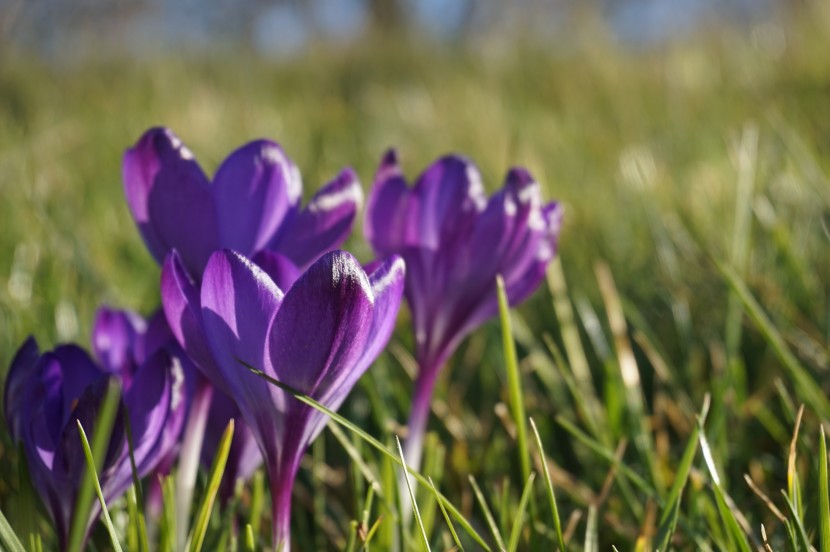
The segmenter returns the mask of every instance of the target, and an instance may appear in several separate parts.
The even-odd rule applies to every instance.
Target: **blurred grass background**
[[[184,140],[210,175],[229,151],[258,136],[276,139],[301,168],[307,196],[345,165],[354,166],[368,191],[380,156],[387,147],[397,147],[410,178],[443,152],[462,152],[479,164],[487,188],[494,191],[511,165],[524,165],[541,181],[547,198],[562,200],[567,210],[559,254],[607,433],[593,435],[611,448],[638,435],[625,420],[630,410],[620,378],[619,360],[596,275],[596,263],[608,263],[627,318],[645,404],[655,487],[670,483],[705,393],[715,396],[707,429],[724,481],[758,539],[760,521],[784,540],[774,516],[740,479],[746,471],[773,497],[784,484],[795,409],[805,399],[755,323],[744,317],[716,263],[725,262],[745,281],[819,393],[827,395],[830,328],[830,186],[827,178],[830,131],[830,10],[813,3],[777,22],[736,29],[711,29],[651,48],[621,48],[595,20],[567,48],[526,40],[470,45],[421,45],[375,34],[347,47],[316,46],[297,58],[269,62],[247,51],[126,59],[116,56],[58,66],[25,56],[0,53],[0,373],[25,337],[34,333],[44,349],[67,339],[87,344],[93,313],[101,302],[149,313],[158,306],[158,269],[145,250],[122,196],[120,155],[151,125],[168,125]],[[508,424],[502,412],[507,398],[495,323],[462,346],[443,381],[431,423],[448,455],[440,465],[448,496],[473,518],[477,517],[465,476],[472,472],[494,497],[518,471]],[[565,386],[571,359],[556,359],[545,338],[563,350],[561,313],[554,312],[549,289],[542,289],[515,314],[528,413],[536,419],[555,465],[565,519],[598,497],[609,467],[553,419],[555,415],[582,424],[578,397]],[[389,437],[406,413],[408,327],[404,319],[390,349],[343,412],[376,435]],[[624,486],[613,489],[600,511],[600,542],[628,549],[644,531],[654,504]],[[700,461],[695,487],[684,509],[678,546],[719,545]],[[348,532],[348,518],[361,515],[342,492],[343,507],[327,506],[323,547],[334,546]],[[801,446],[815,452],[818,422],[828,414],[807,409],[811,427]],[[634,470],[649,472],[647,460],[632,443],[622,457]],[[357,226],[348,246],[364,261],[372,256]],[[14,477],[0,477],[0,501],[13,501]],[[14,465],[13,449],[4,448],[0,465]],[[316,508],[301,486],[298,492],[309,512]],[[816,467],[806,462],[801,473],[815,478]],[[582,515],[575,540],[581,542],[586,515]],[[333,467],[349,474],[334,452]],[[815,526],[816,507],[804,519]],[[305,474],[304,486],[321,485]]]

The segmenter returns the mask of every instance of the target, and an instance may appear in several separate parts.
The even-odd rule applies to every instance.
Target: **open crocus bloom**
[[[213,251],[228,247],[250,258],[263,251],[266,256],[276,255],[279,263],[301,271],[322,254],[341,244],[348,235],[362,199],[362,190],[352,169],[345,169],[331,182],[319,190],[304,209],[300,209],[302,185],[299,171],[277,143],[266,140],[253,141],[232,152],[218,169],[212,182],[207,178],[190,151],[170,129],[154,128],[149,130],[124,154],[123,177],[127,201],[134,219],[150,252],[160,264],[175,249],[192,277],[199,280],[206,262]]]
[[[123,386],[122,400],[130,419],[137,472],[140,478],[151,472],[173,447],[185,408],[181,363],[164,349],[155,350],[139,364],[125,363],[123,369],[110,365],[98,366],[84,350],[74,345],[63,345],[42,355],[34,338],[29,338],[18,351],[12,363],[5,388],[5,415],[15,442],[21,443],[34,485],[54,522],[61,549],[67,546],[73,515],[86,517],[88,531],[100,512],[100,506],[96,500],[90,512],[75,512],[75,505],[86,463],[76,424],[79,419],[88,435],[93,433],[108,381],[112,376],[120,379]],[[121,496],[133,481],[123,416],[120,412],[115,422],[103,468],[98,474],[105,499],[109,502]],[[119,345],[112,344],[113,359]]]
[[[390,150],[383,158],[367,206],[364,233],[379,257],[397,254],[405,260],[407,268],[405,294],[411,311],[416,341],[416,357],[420,367],[410,415],[406,453],[408,464],[419,466],[422,442],[437,374],[464,337],[498,312],[495,278],[500,273],[504,279],[510,305],[518,304],[530,295],[543,279],[546,265],[555,256],[563,211],[558,203],[542,204],[539,186],[525,169],[513,168],[508,172],[504,187],[487,200],[478,170],[471,162],[461,156],[447,156],[436,161],[419,177],[413,188],[409,188],[398,164],[395,152]]]
[[[175,252],[166,259],[162,272],[162,300],[169,324],[180,343],[212,382],[233,399],[257,441],[267,469],[272,495],[275,549],[289,550],[290,500],[294,481],[303,452],[324,426],[327,417],[252,373],[242,363],[248,364],[335,410],[384,347],[392,332],[403,291],[405,266],[399,257],[391,257],[368,276],[352,255],[338,250],[322,256],[284,293],[264,270],[237,252],[223,250],[213,253],[207,263],[200,288],[191,281],[180,257]]]

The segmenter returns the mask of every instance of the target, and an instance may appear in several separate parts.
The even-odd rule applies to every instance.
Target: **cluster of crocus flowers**
[[[135,458],[139,478],[178,464],[177,481],[192,486],[199,457],[208,464],[229,419],[237,420],[221,492],[226,502],[239,478],[247,478],[264,463],[271,490],[274,549],[290,551],[291,494],[302,456],[326,423],[325,415],[260,377],[276,380],[335,411],[389,341],[404,294],[411,309],[419,371],[415,386],[406,445],[406,463],[417,468],[436,377],[463,338],[497,312],[496,275],[503,276],[510,304],[520,303],[540,284],[547,264],[555,254],[562,213],[558,203],[542,204],[538,185],[524,169],[509,170],[504,188],[487,200],[476,166],[460,156],[440,158],[409,189],[392,151],[383,158],[369,202],[364,230],[379,259],[363,267],[351,254],[336,249],[348,237],[363,196],[355,172],[345,169],[301,207],[302,185],[298,169],[276,142],[252,141],[227,156],[211,181],[202,171],[189,149],[167,128],[148,130],[123,157],[123,180],[128,206],[150,252],[162,267],[160,293],[162,308],[147,321],[130,312],[101,309],[92,332],[95,361],[77,346],[66,345],[41,355],[33,338],[24,343],[13,362],[6,388],[5,413],[14,438],[22,444],[36,487],[55,522],[60,543],[65,544],[72,516],[89,516],[88,528],[99,512],[71,512],[84,463],[74,426],[76,418],[89,430],[95,428],[95,416],[108,380],[114,377],[122,383],[124,404],[135,439]],[[106,500],[117,498],[129,486],[131,474],[121,415],[113,432],[101,478]]]
[[[367,207],[364,230],[365,236],[380,257],[397,254],[404,258],[407,268],[405,295],[411,311],[419,370],[413,394],[405,452],[407,463],[417,469],[420,463],[422,443],[437,375],[463,338],[498,312],[498,302],[495,282],[497,274],[503,277],[509,303],[514,306],[527,298],[543,280],[546,267],[555,254],[562,217],[562,207],[556,202],[543,205],[539,185],[525,169],[513,168],[508,172],[504,187],[487,200],[478,169],[463,156],[446,156],[433,163],[417,180],[413,188],[408,187],[394,151],[389,151],[382,160]]]
[[[325,255],[315,263],[284,293],[275,283],[275,279],[244,256],[229,250],[216,251],[207,262],[200,289],[190,280],[182,263],[174,252],[165,263],[162,276],[163,306],[177,339],[214,384],[234,400],[257,441],[267,469],[272,496],[274,546],[279,550],[289,550],[291,490],[303,453],[325,424],[325,416],[249,371],[246,367],[256,367],[271,377],[333,409],[338,408],[357,381],[381,351],[391,335],[403,292],[404,270],[401,258],[392,257],[368,276],[353,256],[339,250]]]
[[[90,512],[74,511],[86,462],[76,424],[79,420],[87,433],[95,432],[98,413],[110,379],[114,378],[121,383],[123,408],[112,431],[103,468],[99,475],[105,500],[111,501],[122,495],[132,482],[132,467],[123,411],[129,416],[136,473],[141,478],[152,472],[175,447],[186,410],[186,400],[183,359],[164,337],[163,319],[146,324],[132,313],[101,310],[93,334],[93,345],[98,362],[77,345],[63,345],[42,354],[35,340],[30,337],[21,347],[13,360],[6,384],[4,400],[6,418],[13,438],[21,444],[33,483],[53,521],[61,549],[66,548],[74,515],[83,517],[88,531],[101,509],[97,501]]]

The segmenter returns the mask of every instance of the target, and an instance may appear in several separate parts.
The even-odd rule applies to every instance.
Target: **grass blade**
[[[819,457],[819,498],[820,538],[820,552],[830,552],[830,484],[828,484],[828,464],[826,442],[824,427],[821,426]]]
[[[556,420],[557,423],[591,450],[613,465],[622,474],[636,486],[650,497],[656,500],[662,508],[663,503],[652,486],[638,474],[629,467],[621,462],[614,453],[587,435],[565,418],[557,415]]]
[[[234,429],[234,420],[231,419],[221,439],[211,467],[206,493],[198,511],[195,523],[188,539],[189,543],[188,550],[192,552],[199,552],[203,544],[215,498],[219,488],[224,471],[232,440]]]
[[[433,493],[437,501],[443,516],[448,526],[454,543],[459,552],[463,552],[464,548],[461,544],[451,520],[441,500],[439,500],[439,494],[432,479],[428,478]]]
[[[548,467],[546,457],[540,436],[534,420],[530,418],[530,424],[535,437],[537,448],[541,457],[542,471],[545,479],[546,487],[558,545],[560,552],[566,551],[561,522],[559,513],[553,484]]]
[[[515,552],[518,548],[522,528],[524,524],[525,513],[530,497],[532,493],[533,483],[535,479],[535,472],[531,472],[521,496],[518,508],[515,512],[515,518],[508,543],[507,552]]]
[[[725,495],[721,487],[718,473],[712,457],[710,448],[703,431],[699,429],[699,437],[700,447],[708,470],[710,475],[718,509],[721,519],[727,531],[727,535],[733,547],[743,552],[751,552],[751,548],[747,539],[727,502]]]
[[[796,507],[787,495],[785,491],[781,489],[781,493],[784,498],[787,509],[792,519],[792,526],[794,527],[796,536],[801,550],[810,551],[811,549],[810,542],[801,518],[796,510]]]
[[[590,505],[588,511],[585,540],[584,545],[584,552],[599,552],[599,540],[598,535],[597,520],[598,514],[596,505]]]
[[[509,306],[503,278],[499,274],[496,279],[501,330],[508,387],[512,412],[516,429],[517,445],[520,457],[521,472],[523,480],[527,480],[530,476],[531,468],[529,447],[527,445],[527,419],[525,414],[520,372],[510,319]]]
[[[830,418],[830,402],[805,368],[792,353],[784,340],[755,298],[737,274],[728,266],[718,262],[718,267],[730,286],[740,299],[750,318],[755,324],[770,346],[772,350],[792,379],[797,389],[807,404],[823,418]]]
[[[659,524],[656,541],[659,543],[658,550],[668,550],[670,541],[674,533],[679,516],[682,494],[688,480],[696,453],[698,448],[700,427],[705,423],[709,407],[709,397],[704,398],[704,404],[700,417],[700,424],[694,426],[676,473],[674,482],[669,492]]]
[[[397,465],[403,467],[400,458],[376,439],[345,418],[304,394],[299,392],[244,362],[239,361],[252,372],[291,395],[298,400],[327,415],[333,420],[358,436]],[[470,536],[485,550],[489,551],[491,548],[459,511],[442,493],[438,492],[438,497],[441,502]],[[419,484],[429,488],[428,480],[413,469],[407,467],[406,471],[414,477]]]
[[[87,468],[92,477],[95,490],[101,506],[103,519],[115,552],[121,552],[122,550],[108,510],[101,486],[97,475],[94,457],[82,425],[80,421],[76,419],[77,426],[87,464]]]
[[[495,520],[475,479],[471,474],[468,478],[472,486],[478,502],[482,509],[488,526],[499,550],[504,550],[505,547],[503,539],[495,522]]]
[[[1,548],[10,552],[26,552],[22,544],[8,522],[1,510],[0,513],[0,542]]]
[[[96,426],[91,447],[93,462],[93,468],[85,470],[75,505],[70,534],[68,550],[75,552],[80,552],[85,538],[88,518],[93,499],[97,477],[95,473],[102,468],[103,464],[120,401],[120,386],[116,379],[110,379],[104,398],[97,416]]]
[[[405,471],[404,472],[404,477],[417,523],[419,527],[421,536],[423,540],[423,545],[425,550],[430,551],[429,541],[424,527],[416,501],[415,496],[407,471],[408,467],[405,461],[399,438],[396,435],[396,440],[399,456]]]

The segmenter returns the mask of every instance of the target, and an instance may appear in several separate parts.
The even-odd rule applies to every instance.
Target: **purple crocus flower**
[[[417,468],[420,463],[422,441],[437,375],[464,337],[498,312],[495,278],[500,273],[504,279],[509,303],[514,306],[527,298],[543,279],[546,266],[555,254],[562,218],[562,209],[559,203],[542,204],[539,186],[526,169],[514,168],[508,172],[504,187],[487,200],[477,167],[461,156],[446,156],[433,163],[418,179],[412,189],[408,187],[393,150],[382,159],[367,206],[364,234],[380,258],[398,253],[405,260],[407,267],[405,294],[411,310],[419,369],[408,426],[406,458],[409,465]]]
[[[123,179],[127,202],[148,249],[160,264],[174,249],[193,280],[200,281],[207,260],[216,249],[231,248],[252,259],[278,278],[275,282],[284,290],[314,261],[343,242],[349,234],[362,198],[362,190],[354,172],[347,168],[314,195],[306,206],[301,209],[302,184],[299,170],[276,142],[264,140],[250,142],[230,154],[220,166],[211,182],[196,162],[192,153],[170,129],[154,128],[147,131],[123,157]],[[187,518],[204,434],[210,409],[214,389],[203,380],[197,386],[185,435],[177,485],[177,510],[180,517]],[[233,452],[251,450],[242,441],[247,430],[236,425]],[[185,524],[179,524],[178,546],[184,546]],[[217,421],[222,415],[213,414]]]
[[[302,186],[299,170],[277,143],[266,140],[253,141],[232,152],[218,169],[211,183],[189,150],[171,130],[164,128],[149,129],[123,157],[123,176],[126,198],[134,219],[150,252],[160,264],[173,249],[178,252],[182,262],[193,278],[199,280],[208,258],[216,249],[231,248],[250,258],[261,252],[283,265],[283,270],[302,271],[323,253],[337,247],[348,235],[362,199],[362,190],[352,169],[345,169],[331,182],[319,190],[304,209],[300,209]]]
[[[368,276],[352,255],[338,250],[322,256],[284,293],[264,270],[237,252],[223,250],[215,252],[207,263],[200,288],[192,282],[180,257],[175,252],[166,260],[162,272],[162,300],[170,326],[184,348],[216,386],[234,400],[260,448],[268,474],[272,497],[274,549],[290,551],[290,500],[294,481],[303,452],[324,426],[327,417],[248,371],[241,362],[262,369],[266,374],[310,396],[333,410],[339,407],[355,383],[382,350],[392,332],[403,291],[405,266],[399,257],[390,258]]]
[[[21,443],[34,486],[53,520],[61,548],[66,548],[73,515],[87,516],[87,532],[100,512],[100,506],[96,500],[90,512],[73,512],[86,462],[75,421],[79,419],[88,433],[94,433],[98,414],[110,377],[120,378],[123,388],[122,400],[130,419],[137,472],[141,478],[151,472],[175,443],[174,428],[184,413],[182,370],[179,361],[162,348],[150,353],[139,365],[127,361],[119,354],[130,348],[138,349],[136,341],[112,342],[102,348],[107,354],[102,364],[96,364],[84,350],[75,345],[62,345],[49,352],[41,353],[35,340],[30,337],[21,347],[12,362],[5,388],[5,415],[14,441]],[[99,475],[105,499],[109,502],[121,496],[133,481],[123,415],[119,413],[114,426],[103,467]],[[113,336],[126,334],[115,330]]]

